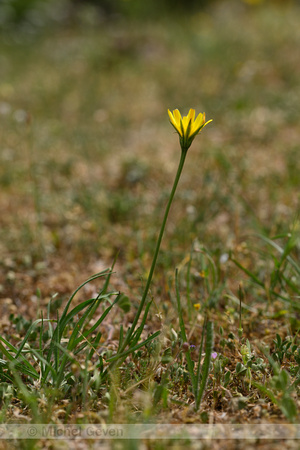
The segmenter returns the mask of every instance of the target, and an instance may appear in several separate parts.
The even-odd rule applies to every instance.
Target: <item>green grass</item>
[[[3,34],[0,42],[1,65],[0,98],[0,192],[0,289],[1,307],[0,386],[1,422],[28,421],[49,423],[170,422],[175,416],[180,423],[210,421],[232,423],[298,422],[300,261],[299,224],[299,128],[300,118],[299,7],[266,6],[253,8],[237,5],[226,9],[221,1],[213,10],[191,16],[140,22],[118,20],[87,28],[80,26],[57,28],[35,35]],[[213,119],[190,148],[168,221],[150,291],[148,315],[133,348],[116,363],[114,357],[134,319],[147,278],[162,217],[180,157],[179,139],[168,122],[167,109],[179,108],[185,115],[191,107]],[[219,355],[211,362],[208,349],[202,366],[209,370],[207,383],[199,381],[205,389],[198,414],[194,410],[194,394],[191,381],[191,366],[200,378],[198,360],[204,321],[206,316],[214,326],[214,350]],[[178,319],[178,298],[187,338]],[[186,354],[184,340],[192,346]],[[85,283],[98,272],[102,276]],[[82,285],[74,298],[71,294]]]

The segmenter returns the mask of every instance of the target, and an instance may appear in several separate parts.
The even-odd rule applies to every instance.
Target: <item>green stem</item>
[[[135,330],[136,326],[141,314],[144,307],[152,279],[158,255],[160,247],[166,224],[171,205],[175,194],[175,192],[182,172],[187,152],[188,151],[182,150],[181,157],[172,189],[166,208],[160,231],[156,245],[152,263],[148,277],[140,304],[130,329],[119,352],[122,353],[128,344]]]

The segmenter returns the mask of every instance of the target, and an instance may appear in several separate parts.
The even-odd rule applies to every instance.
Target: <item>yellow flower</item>
[[[199,113],[195,120],[195,110],[191,108],[187,116],[182,117],[178,109],[174,109],[173,114],[169,109],[168,112],[170,121],[173,126],[178,133],[180,137],[180,143],[183,151],[187,151],[196,135],[200,132],[203,127],[212,121],[212,120],[205,122],[205,113]]]

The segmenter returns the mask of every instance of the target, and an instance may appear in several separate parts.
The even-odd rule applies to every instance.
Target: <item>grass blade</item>
[[[213,324],[211,321],[207,321],[206,330],[206,337],[205,356],[202,369],[202,378],[198,393],[197,394],[195,409],[197,410],[199,409],[204,392],[206,386],[209,373],[211,357],[212,352],[213,348]]]

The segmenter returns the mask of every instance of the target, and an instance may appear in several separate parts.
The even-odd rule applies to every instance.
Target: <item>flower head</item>
[[[195,110],[191,108],[187,116],[182,117],[178,109],[174,109],[173,114],[169,109],[168,112],[170,121],[173,126],[178,133],[180,137],[180,141],[181,147],[183,151],[187,151],[195,137],[199,133],[203,127],[212,121],[212,120],[205,122],[205,113],[199,113],[195,120]]]

